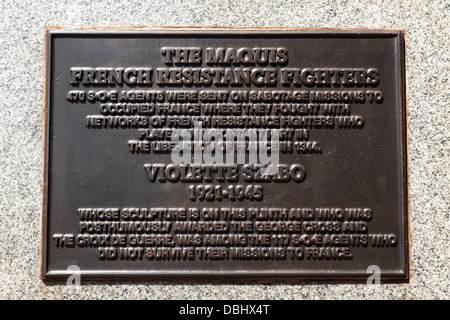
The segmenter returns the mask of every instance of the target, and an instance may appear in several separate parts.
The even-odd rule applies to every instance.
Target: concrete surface
[[[168,1],[110,1],[64,0],[58,1],[2,0],[0,27],[0,153],[0,299],[267,299],[425,299],[438,299],[449,298],[450,269],[449,156],[450,111],[449,96],[449,20],[450,2],[443,0],[397,1],[282,1]],[[84,285],[79,289],[62,285],[45,286],[38,279],[41,196],[40,192],[41,174],[43,68],[44,26],[254,26],[277,27],[281,26],[304,27],[394,27],[406,29],[408,102],[412,252],[412,284],[385,285],[369,289],[364,285],[335,284],[307,285],[267,285],[173,284],[169,283]]]

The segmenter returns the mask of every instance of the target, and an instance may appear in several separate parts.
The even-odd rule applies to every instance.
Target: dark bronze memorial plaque
[[[343,281],[363,282],[374,274],[389,282],[409,280],[409,252],[405,58],[404,33],[398,30],[196,29],[67,29],[49,28],[46,34],[46,71],[44,121],[43,210],[42,220],[41,279],[65,281],[77,270],[82,280],[219,279],[276,281],[287,280]]]

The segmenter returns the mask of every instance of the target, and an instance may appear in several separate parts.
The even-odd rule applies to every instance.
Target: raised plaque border
[[[187,36],[192,35],[236,35],[255,34],[273,36],[290,34],[313,37],[317,35],[325,35],[329,37],[350,37],[397,38],[399,51],[397,65],[399,66],[398,81],[401,94],[398,99],[401,134],[400,138],[402,158],[401,162],[402,176],[402,227],[405,238],[405,254],[404,269],[402,273],[382,273],[381,283],[409,283],[411,278],[410,230],[408,148],[408,138],[406,84],[406,65],[405,30],[385,28],[378,29],[356,28],[303,28],[283,27],[279,28],[227,27],[73,27],[46,27],[44,43],[44,88],[43,92],[42,181],[41,188],[42,198],[39,278],[45,283],[66,281],[72,273],[68,272],[47,272],[48,205],[49,199],[48,187],[49,183],[50,123],[51,77],[52,41],[53,37],[80,35],[94,36],[99,35],[151,35],[174,34]],[[301,273],[295,272],[260,272],[256,273],[242,272],[235,272],[231,275],[217,272],[185,272],[169,273],[150,271],[128,271],[113,272],[95,271],[81,272],[81,278],[85,281],[117,282],[144,281],[194,282],[255,283],[294,282],[335,283],[365,283],[370,275],[352,272],[341,272],[334,274],[328,270]]]

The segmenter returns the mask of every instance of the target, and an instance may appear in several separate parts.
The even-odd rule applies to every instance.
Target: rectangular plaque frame
[[[122,281],[127,280],[149,281],[154,280],[284,281],[364,282],[379,266],[382,282],[408,282],[410,277],[408,173],[407,146],[405,45],[404,32],[399,30],[340,29],[307,29],[285,28],[276,29],[210,28],[48,28],[46,32],[45,65],[42,210],[40,276],[43,281],[64,281],[75,272],[69,266],[78,267],[82,280]],[[341,192],[348,186],[335,188],[336,207],[373,207],[373,219],[368,222],[370,231],[373,222],[376,234],[384,232],[383,219],[388,226],[386,234],[394,233],[398,241],[396,247],[379,249],[368,246],[366,252],[360,247],[349,247],[357,252],[342,267],[336,261],[300,260],[232,260],[214,261],[197,259],[193,262],[187,260],[158,262],[146,260],[134,261],[100,261],[95,256],[95,249],[66,245],[55,246],[52,236],[78,233],[78,226],[70,216],[77,216],[77,207],[144,207],[143,203],[151,208],[151,202],[131,203],[125,192],[118,195],[118,202],[111,204],[101,201],[112,188],[106,186],[102,194],[100,183],[93,186],[83,184],[93,172],[90,166],[95,166],[95,157],[86,160],[87,154],[78,157],[71,154],[70,147],[79,148],[101,133],[99,148],[109,145],[112,150],[98,156],[99,160],[114,166],[110,159],[116,148],[127,141],[114,142],[117,138],[133,139],[132,129],[123,130],[125,135],[118,129],[88,129],[82,107],[69,112],[61,107],[70,105],[62,94],[73,88],[68,81],[71,67],[139,67],[143,64],[154,69],[168,67],[191,67],[182,64],[165,65],[160,52],[160,46],[175,47],[257,47],[259,43],[266,47],[286,47],[290,54],[288,64],[273,67],[279,72],[283,68],[379,68],[381,81],[377,87],[385,93],[382,105],[389,104],[387,119],[381,121],[375,111],[363,111],[361,106],[375,107],[367,102],[354,107],[365,115],[368,126],[372,120],[380,126],[370,131],[378,135],[354,140],[374,143],[355,147],[359,153],[366,153],[359,160],[374,159],[362,169],[351,163],[333,184],[353,182],[363,189],[368,183],[379,184],[373,189],[366,189],[380,197],[375,201],[350,187],[347,195]],[[132,180],[139,186],[132,193],[147,186],[153,192],[162,192],[172,207],[188,206],[207,207],[212,204],[198,201],[193,204],[179,199],[178,189],[169,197],[170,191],[161,191],[161,184],[149,182],[141,166],[143,181]],[[310,165],[316,168],[308,172],[304,184],[319,194],[327,173],[332,177],[337,174],[331,170],[327,172],[312,165],[313,156],[307,155],[305,167]],[[316,138],[325,147],[319,157],[328,158],[328,150],[341,147],[337,138],[327,138],[324,128]],[[305,202],[300,207],[327,208],[334,205],[326,199],[322,205],[305,189]],[[282,202],[291,203],[292,194],[283,194],[277,198],[265,189],[272,202],[263,200],[263,205],[279,207]],[[109,179],[110,170],[98,164],[99,175],[104,177],[106,185],[117,184],[124,190],[123,180]],[[261,205],[247,200],[232,202],[223,200],[220,207],[251,207]],[[76,88],[90,90],[135,88],[132,86],[103,86],[78,84]],[[314,90],[318,87],[283,87],[278,84],[268,90]],[[317,54],[317,58],[295,58],[294,53],[301,53],[300,48]],[[143,52],[151,52],[153,60],[147,63],[136,62]],[[92,107],[88,114],[98,113],[99,102],[84,106]],[[357,152],[333,156],[342,159],[356,157]],[[184,89],[176,86],[160,86],[161,90]],[[140,154],[119,154],[123,158],[128,157],[140,158]],[[71,196],[85,202],[74,206]],[[374,167],[383,172],[376,176],[369,168]],[[369,177],[364,183],[358,182],[366,172]],[[382,140],[386,145],[387,155],[382,155]],[[344,178],[355,170],[355,180]],[[231,90],[230,87],[211,86],[218,90]],[[144,88],[153,90],[157,88],[156,82]],[[327,51],[327,61],[323,60],[322,50]],[[96,60],[93,55],[104,54],[104,64],[101,56]],[[95,198],[100,201],[89,204],[87,200]],[[128,173],[118,172],[117,176],[122,178]],[[314,185],[314,172],[320,181]],[[193,90],[203,90],[202,86],[193,86]],[[287,187],[279,184],[281,194]],[[389,215],[381,210],[394,209]],[[356,89],[374,89],[357,85]],[[78,181],[75,175],[87,175]],[[370,204],[358,203],[361,198]],[[87,65],[85,61],[97,61]],[[343,85],[336,90],[347,89]],[[253,85],[245,90],[255,89]],[[94,192],[95,197],[86,194]],[[324,90],[334,89],[325,86]]]

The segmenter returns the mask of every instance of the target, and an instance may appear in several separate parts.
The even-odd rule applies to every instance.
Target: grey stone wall
[[[187,1],[116,1],[63,0],[59,1],[1,0],[0,5],[0,242],[0,299],[268,299],[405,299],[448,298],[450,250],[449,183],[450,172],[449,141],[450,126],[449,83],[449,23],[450,2],[444,0],[374,1],[247,1],[209,0]],[[309,27],[393,27],[406,29],[407,57],[407,79],[412,256],[412,280],[410,284],[394,284],[368,289],[365,285],[341,284],[300,285],[292,284],[244,284],[196,284],[192,285],[171,283],[86,285],[79,289],[62,285],[45,286],[38,280],[41,197],[40,189],[41,179],[43,69],[44,26],[196,26]]]

